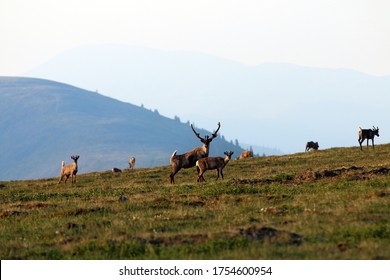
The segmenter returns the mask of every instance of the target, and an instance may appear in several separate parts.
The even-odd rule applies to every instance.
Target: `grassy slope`
[[[0,182],[0,259],[390,259],[390,178],[388,174],[390,167],[390,145],[376,146],[375,152],[371,149],[360,152],[359,148],[337,148],[316,152],[274,157],[263,157],[230,162],[225,169],[225,180],[215,181],[215,171],[205,172],[206,184],[196,184],[196,169],[182,170],[176,175],[176,186],[168,183],[170,167],[166,166],[160,168],[128,170],[120,174],[107,172],[78,175],[77,187],[58,185],[56,178],[28,181]]]

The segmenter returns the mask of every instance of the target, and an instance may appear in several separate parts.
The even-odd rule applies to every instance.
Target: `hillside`
[[[26,73],[26,75],[64,82],[94,91],[104,92],[117,99],[139,105],[143,104],[147,108],[158,109],[160,113],[171,118],[177,115],[184,120],[195,120],[200,127],[207,127],[219,121],[225,123],[223,133],[227,139],[236,139],[249,145],[275,148],[273,153],[264,152],[268,154],[303,152],[307,141],[318,141],[321,148],[357,146],[357,131],[359,126],[370,128],[374,125],[381,129],[381,137],[376,140],[378,144],[388,142],[386,135],[390,129],[390,125],[386,120],[390,119],[388,107],[390,87],[390,76],[378,77],[346,69],[326,69],[279,63],[267,63],[251,66],[208,54],[180,51],[167,51],[123,45],[106,45],[88,45],[68,50]],[[254,153],[263,154],[263,149],[258,149]]]
[[[151,111],[131,104],[118,101],[99,94],[57,82],[39,79],[0,77],[0,145],[1,149],[0,166],[0,180],[31,179],[56,176],[60,173],[61,162],[71,163],[70,155],[75,154],[80,155],[79,164],[80,173],[108,170],[114,167],[123,169],[128,167],[127,163],[131,155],[136,157],[136,167],[149,167],[169,164],[169,158],[175,149],[182,154],[202,144],[195,136],[187,123],[182,123],[177,119],[170,119],[161,115],[156,111]],[[240,147],[226,141],[222,137],[218,137],[211,143],[210,155],[222,155],[225,150],[242,151]],[[198,129],[202,136],[213,133],[202,129]],[[210,130],[217,129],[217,123],[210,123]],[[225,124],[221,121],[220,133],[223,134]]]
[[[118,174],[107,171],[79,175],[77,186],[57,185],[57,177],[32,181],[0,182],[0,228],[1,236],[0,259],[7,259],[267,259],[312,259],[361,260],[390,259],[390,163],[389,159],[390,145],[378,145],[376,149],[340,148],[283,156],[261,157],[229,162],[224,171],[225,179],[215,181],[216,173],[208,170],[205,174],[206,183],[197,184],[195,168],[180,171],[177,175],[175,186],[168,183],[170,168],[166,166],[128,171]]]

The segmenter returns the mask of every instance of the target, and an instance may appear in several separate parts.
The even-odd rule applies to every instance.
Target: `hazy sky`
[[[307,66],[353,69],[376,75],[390,75],[390,1],[386,0],[194,0],[52,0],[0,0],[0,75],[18,75],[46,61],[67,49],[87,44],[114,43],[149,47],[165,50],[187,50],[208,53],[252,65],[268,62],[284,62]]]

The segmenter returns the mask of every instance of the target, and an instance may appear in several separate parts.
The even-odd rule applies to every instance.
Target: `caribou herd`
[[[196,166],[198,174],[197,179],[198,182],[205,182],[203,175],[207,170],[217,169],[217,179],[221,176],[223,180],[223,175],[222,171],[230,160],[233,154],[232,151],[224,153],[226,157],[209,157],[210,144],[218,135],[218,131],[220,130],[221,124],[218,122],[216,131],[210,136],[201,137],[199,133],[194,128],[192,124],[190,126],[193,132],[203,145],[183,154],[178,155],[176,149],[170,157],[171,172],[170,176],[170,183],[174,185],[175,181],[174,178],[179,170],[189,168]],[[71,158],[74,162],[67,165],[62,160],[61,170],[58,183],[59,185],[62,181],[66,184],[68,178],[71,177],[72,185],[76,182],[76,175],[78,171],[78,167],[77,162],[80,156],[71,156]],[[363,129],[359,126],[358,135],[358,142],[362,151],[362,143],[367,139],[367,148],[369,145],[369,140],[371,140],[373,149],[374,149],[374,138],[375,136],[379,137],[379,127],[372,126],[374,127],[371,129]],[[305,152],[315,151],[319,149],[319,144],[317,142],[310,141],[306,143]],[[236,159],[237,160],[250,157],[253,157],[253,152],[251,149],[241,153]],[[129,166],[130,170],[134,169],[135,163],[135,157],[131,156],[129,160]],[[123,171],[117,168],[113,168],[111,171],[115,173]]]

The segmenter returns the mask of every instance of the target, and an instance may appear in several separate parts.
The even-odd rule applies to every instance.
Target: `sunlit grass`
[[[216,172],[209,171],[205,175],[206,183],[197,183],[196,168],[182,170],[175,176],[176,185],[169,184],[170,167],[128,170],[121,173],[103,172],[78,175],[77,186],[58,184],[58,178],[52,178],[30,181],[0,182],[0,258],[5,259],[390,259],[390,179],[388,174],[390,145],[379,145],[376,149],[338,148],[315,152],[281,156],[261,157],[230,162],[224,170],[225,179],[216,181]]]

